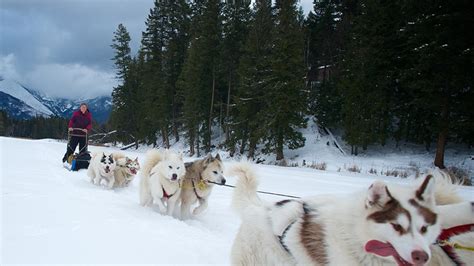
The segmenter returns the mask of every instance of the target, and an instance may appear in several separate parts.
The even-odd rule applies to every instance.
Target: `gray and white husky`
[[[215,183],[222,185],[226,183],[226,180],[223,174],[224,169],[222,161],[219,154],[214,157],[210,154],[205,157],[205,158],[196,160],[192,162],[186,163],[186,174],[183,180],[181,188],[181,219],[188,219],[193,215],[197,215],[203,212],[208,207],[208,199]],[[193,210],[191,215],[191,206],[196,203],[200,204]]]
[[[234,167],[234,174],[239,177],[233,197],[232,204],[243,220],[233,244],[231,257],[233,265],[417,265],[446,265],[455,264],[434,244],[442,228],[458,224],[474,222],[474,216],[471,203],[467,202],[443,206],[435,206],[436,177],[428,174],[418,186],[402,186],[376,181],[366,190],[349,196],[328,195],[298,200],[284,200],[273,204],[261,201],[256,194],[257,179],[250,164],[242,163]],[[443,203],[437,202],[437,204],[453,203],[458,200],[450,187],[443,187],[438,191],[444,192]],[[466,235],[464,239],[457,239],[467,246],[474,244],[473,238]],[[468,263],[473,257],[458,252],[461,261]]]
[[[107,180],[107,186],[109,189],[113,188],[115,182],[114,171],[116,167],[116,163],[113,157],[112,153],[99,152],[101,153],[93,153],[88,169],[87,174],[90,178],[91,183],[96,185],[100,185],[102,180]]]
[[[140,169],[140,164],[138,158],[132,159],[119,152],[114,152],[113,157],[116,162],[116,167],[114,173],[115,180],[114,187],[125,187],[129,185],[133,180]]]

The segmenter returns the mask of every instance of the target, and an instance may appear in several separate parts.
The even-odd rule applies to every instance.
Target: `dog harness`
[[[294,258],[294,257],[288,247],[284,242],[284,240],[286,236],[286,234],[289,230],[296,222],[299,219],[296,219],[290,223],[289,224],[283,231],[281,235],[277,236],[280,243],[280,244],[283,248],[290,256]],[[310,211],[306,203],[302,201],[302,205],[303,211],[305,215],[309,214]]]
[[[474,232],[474,224],[466,224],[462,225],[453,227],[447,229],[443,229],[436,242],[446,254],[453,262],[456,265],[461,266],[465,264],[459,260],[456,254],[454,249],[461,249],[465,250],[474,251],[474,247],[466,247],[454,242],[455,243],[447,241],[453,236],[469,232]]]
[[[197,188],[201,190],[202,190],[206,189],[208,185],[205,183],[201,176],[198,177],[199,181],[197,184]],[[191,178],[193,190],[195,194],[198,199],[202,199],[202,197],[198,195],[197,191],[196,190],[196,185],[194,181],[195,179],[194,177],[192,180]]]
[[[176,193],[174,193],[170,195],[169,196],[162,185],[163,194],[163,198],[169,199],[171,197],[175,194]]]

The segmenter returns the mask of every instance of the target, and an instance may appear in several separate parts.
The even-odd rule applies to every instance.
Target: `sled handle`
[[[88,133],[88,131],[83,133],[85,134],[84,135],[80,134],[76,134],[70,133],[74,131],[74,130],[78,130],[82,131],[84,129],[80,128],[72,128],[72,130],[70,131],[68,129],[68,135],[69,137],[73,136],[78,137],[87,137]]]

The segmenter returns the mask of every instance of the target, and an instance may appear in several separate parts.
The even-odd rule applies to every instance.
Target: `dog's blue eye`
[[[218,172],[217,171],[213,171],[214,174],[218,174]]]
[[[169,166],[169,169],[172,169],[172,166]]]
[[[181,167],[177,167],[177,170],[181,169],[179,168]]]

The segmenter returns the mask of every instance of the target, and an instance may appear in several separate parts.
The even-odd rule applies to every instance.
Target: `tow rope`
[[[280,196],[285,197],[299,199],[302,197],[300,197],[284,194],[276,193],[264,191],[257,190],[256,192],[258,193],[265,194]],[[232,188],[235,188],[235,186],[231,185],[216,183],[218,182],[207,181],[207,182],[215,184],[220,186],[224,186]]]

